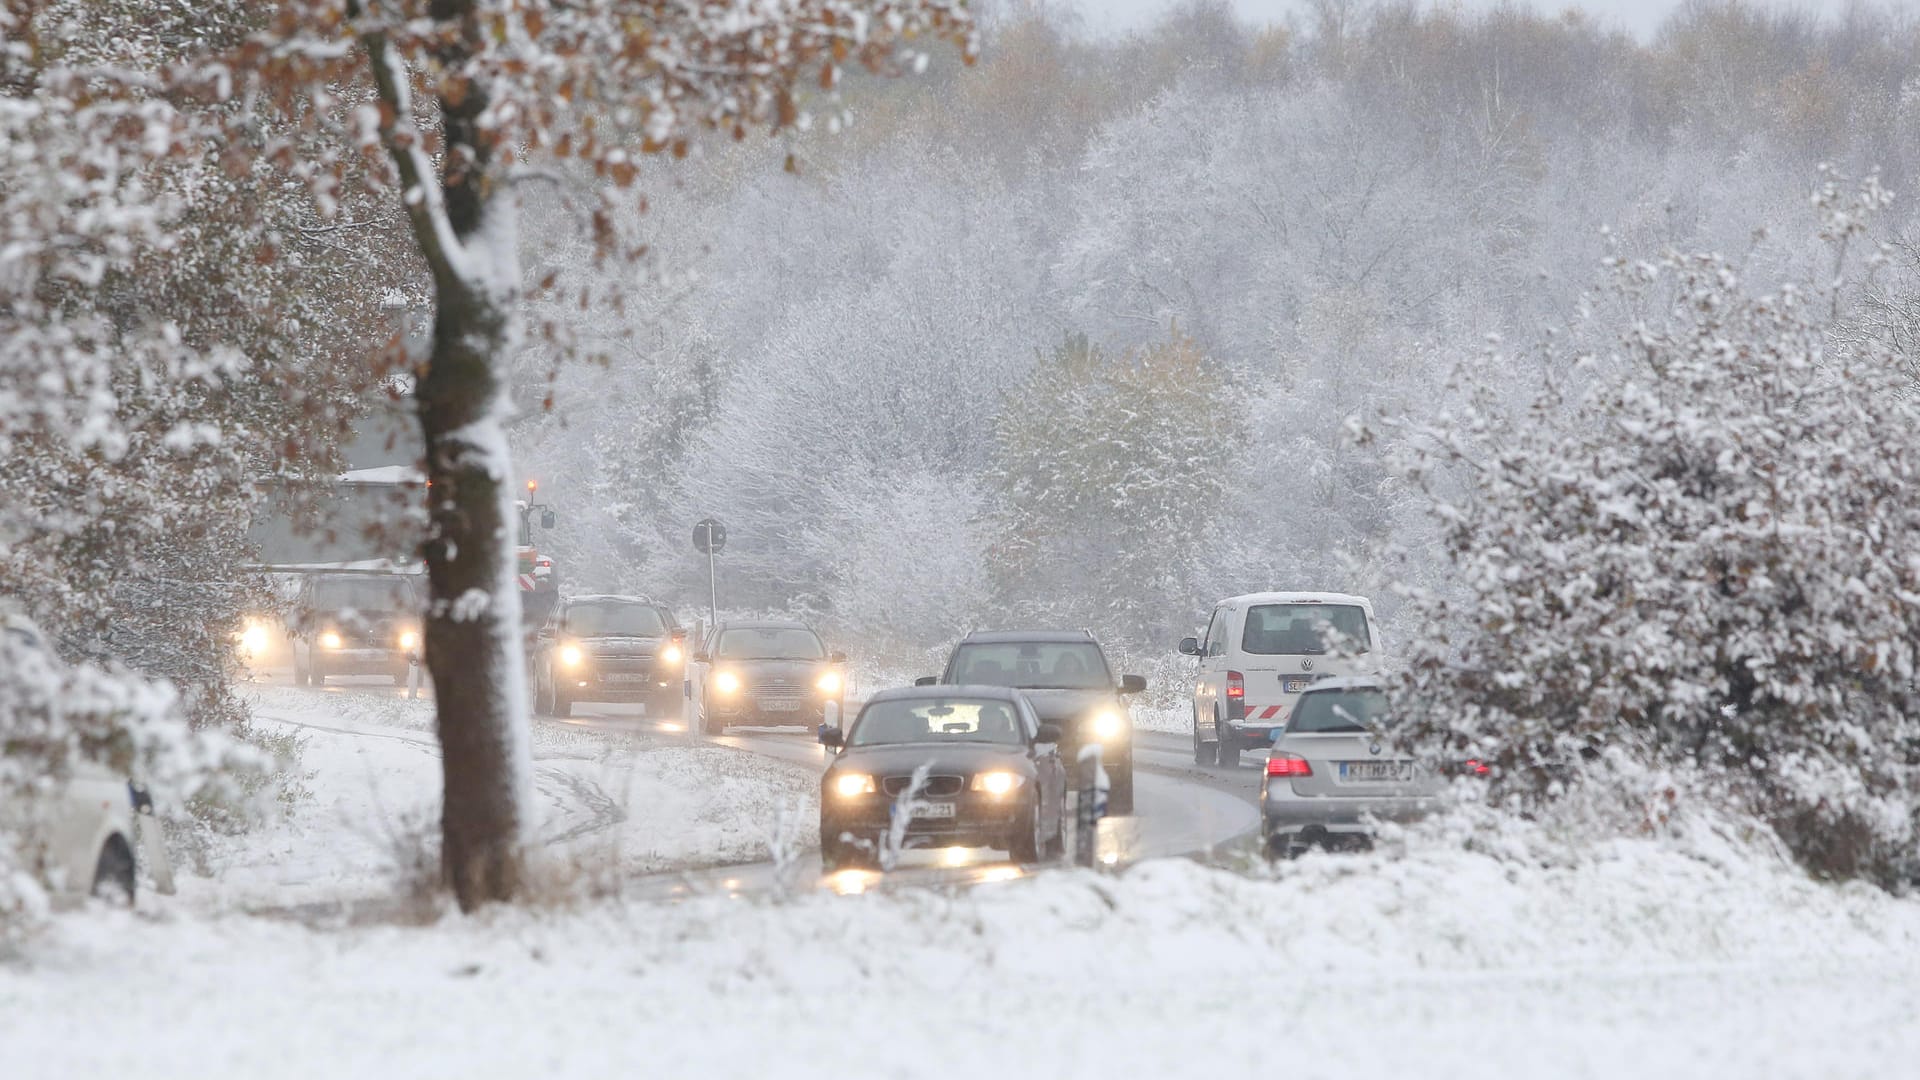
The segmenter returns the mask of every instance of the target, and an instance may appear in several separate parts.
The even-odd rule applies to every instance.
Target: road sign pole
[[[717,582],[713,547],[709,543],[707,552],[709,565],[710,599],[710,625],[717,625]]]

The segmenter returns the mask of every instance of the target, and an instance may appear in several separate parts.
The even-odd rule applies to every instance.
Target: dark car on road
[[[1114,676],[1100,645],[1090,632],[1084,631],[1003,631],[970,633],[957,644],[941,677],[918,679],[918,685],[957,684],[1006,686],[1022,690],[1042,721],[1057,725],[1064,736],[1060,749],[1068,763],[1074,762],[1081,747],[1098,741],[1110,784],[1107,814],[1128,816],[1134,809],[1133,725],[1125,697],[1146,689],[1146,679],[1136,675]]]
[[[679,709],[684,666],[685,634],[669,607],[643,596],[585,595],[563,599],[537,634],[531,658],[531,679],[536,711],[546,715],[569,717],[575,702],[645,702],[649,716]]]
[[[405,683],[421,645],[421,598],[424,591],[416,582],[418,575],[339,572],[314,574],[303,579],[297,589],[289,631],[296,685],[322,686],[328,677],[350,675],[389,675],[397,683]]]
[[[1061,731],[1054,725],[1042,722],[1022,693],[1003,686],[937,686],[886,690],[869,698],[847,730],[823,725],[819,741],[838,752],[822,779],[820,829],[823,865],[827,871],[880,864],[886,847],[988,847],[1007,851],[1016,862],[1033,863],[1062,854],[1066,773],[1058,746]]]
[[[777,726],[802,725],[810,728],[822,723],[828,703],[839,705],[844,697],[846,656],[829,651],[816,632],[802,623],[779,621],[718,623],[692,658],[687,677],[692,721],[700,733],[718,734],[731,725]]]

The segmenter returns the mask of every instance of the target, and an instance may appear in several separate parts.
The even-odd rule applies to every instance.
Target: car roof
[[[1310,684],[1303,693],[1364,689],[1385,690],[1385,684],[1380,678],[1373,676],[1336,676],[1320,679]]]
[[[812,631],[812,627],[802,622],[777,620],[757,620],[755,621],[732,621],[719,623],[715,627],[716,631],[743,629],[794,629]]]
[[[651,606],[663,606],[651,598],[643,595],[615,594],[580,594],[566,597],[563,602],[569,605],[586,602],[599,603],[626,603]]]
[[[1315,603],[1353,605],[1362,607],[1372,613],[1372,600],[1359,595],[1324,592],[1285,592],[1273,591],[1245,594],[1227,598],[1219,602],[1220,605],[1237,607],[1261,604],[1311,604]]]
[[[1097,641],[1089,630],[1003,630],[999,631],[972,631],[962,639],[962,643],[1017,643],[1092,642]]]
[[[865,704],[887,701],[969,697],[975,697],[1016,703],[1025,697],[1018,689],[1002,686],[967,684],[935,684],[926,686],[897,687],[878,691],[870,696]]]

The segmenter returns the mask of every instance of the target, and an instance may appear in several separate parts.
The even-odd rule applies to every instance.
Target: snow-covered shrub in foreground
[[[1611,351],[1574,357],[1526,411],[1505,410],[1483,383],[1463,415],[1419,428],[1411,471],[1433,496],[1458,591],[1413,597],[1430,631],[1410,644],[1399,695],[1415,730],[1443,760],[1478,759],[1492,766],[1487,790],[1493,802],[1537,814],[1594,780],[1617,781],[1624,760],[1703,779],[1709,792],[1766,821],[1809,871],[1894,885],[1920,875],[1920,707],[1915,684],[1920,612],[1920,413],[1896,358],[1874,349],[1829,349],[1837,286],[1822,283],[1756,296],[1744,291],[1738,266],[1720,256],[1667,254],[1655,263],[1616,263],[1612,290],[1634,318]],[[1815,196],[1838,261],[1885,197],[1871,181],[1851,196],[1830,182]]]

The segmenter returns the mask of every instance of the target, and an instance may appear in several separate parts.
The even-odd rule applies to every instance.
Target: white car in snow
[[[1370,599],[1346,594],[1310,592],[1267,592],[1227,598],[1216,605],[1203,636],[1183,639],[1179,651],[1199,659],[1192,697],[1194,758],[1197,764],[1236,767],[1243,750],[1269,747],[1277,731],[1283,729],[1300,694],[1320,678],[1379,674],[1381,649],[1380,637]]]

